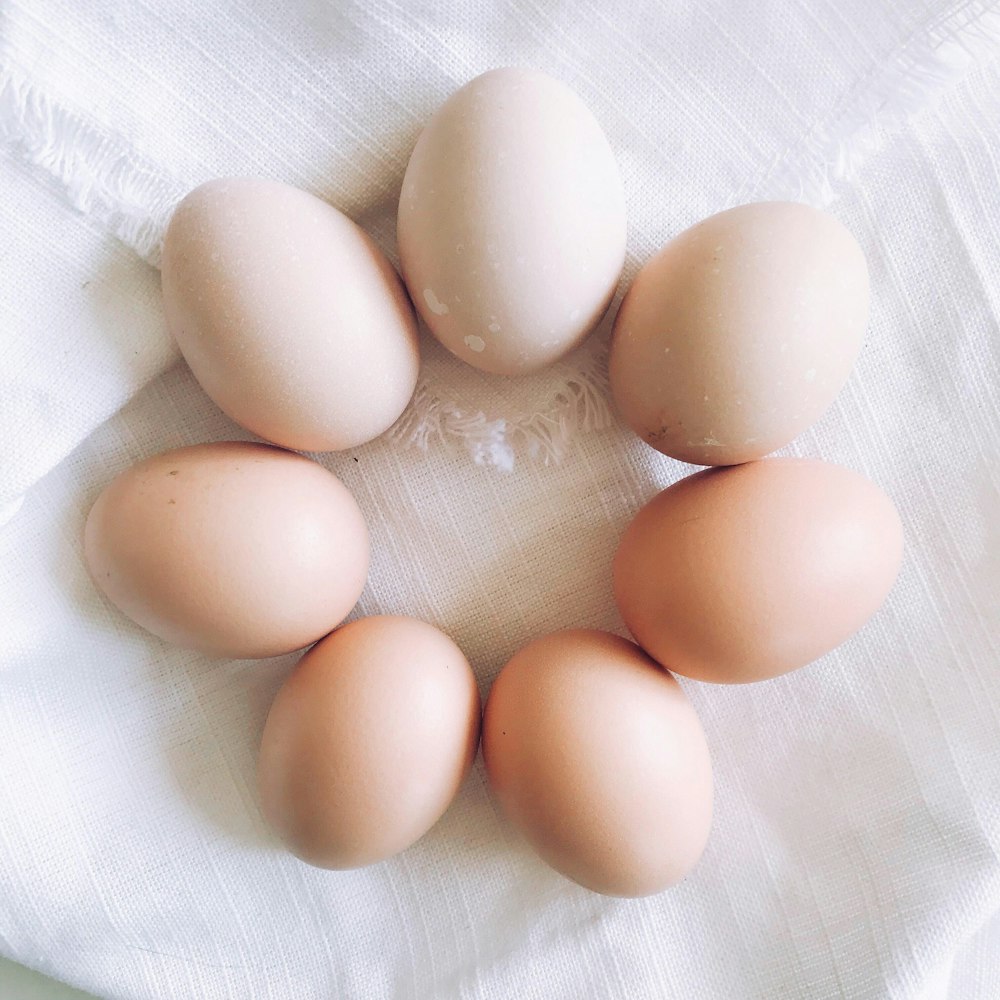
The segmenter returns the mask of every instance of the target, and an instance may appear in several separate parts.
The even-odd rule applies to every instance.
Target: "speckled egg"
[[[101,492],[87,518],[84,541],[87,564],[94,582],[125,615],[162,639],[220,657],[255,658],[288,653],[318,640],[341,622],[351,610],[365,585],[369,559],[369,538],[363,515],[347,488],[329,471],[306,457],[263,444],[240,442],[218,442],[170,450],[142,461],[121,473]]]
[[[833,216],[802,204],[776,202],[743,205],[708,218],[674,238],[642,268],[627,295],[616,319],[610,357],[610,381],[615,403],[628,424],[650,445],[673,458],[700,465],[730,465],[759,458],[790,442],[825,411],[845,383],[861,347],[869,310],[869,277],[863,252],[850,232]]]

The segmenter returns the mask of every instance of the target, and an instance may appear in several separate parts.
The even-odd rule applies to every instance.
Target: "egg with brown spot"
[[[87,517],[84,545],[87,564],[94,582],[125,615],[162,639],[220,657],[253,658],[285,654],[314,642],[339,624],[354,606],[365,584],[369,558],[368,532],[361,511],[346,487],[331,473],[308,458],[267,445],[242,442],[221,442],[175,449],[142,461],[120,474],[101,493]]]

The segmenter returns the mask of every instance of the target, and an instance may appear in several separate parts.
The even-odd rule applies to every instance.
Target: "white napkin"
[[[960,0],[585,5],[516,0],[506,4],[159,4],[10,0],[0,16],[0,205],[5,235],[0,252],[0,504],[21,504],[0,535],[0,952],[106,997],[987,997],[1000,993],[1000,563],[996,512],[1000,489],[1000,305],[998,5]],[[499,817],[478,768],[441,825],[402,857],[359,873],[318,873],[285,856],[263,830],[253,785],[254,751],[269,700],[294,659],[224,664],[170,648],[130,625],[93,592],[81,564],[79,534],[98,488],[129,462],[174,444],[241,435],[202,394],[166,340],[157,292],[157,241],[172,202],[195,182],[219,174],[268,174],[319,192],[360,221],[392,255],[395,198],[413,139],[433,108],[464,80],[496,64],[537,65],[572,84],[604,124],[622,167],[631,211],[628,277],[668,237],[702,216],[754,197],[796,197],[833,207],[866,247],[876,296],[868,346],[832,412],[790,449],[862,469],[897,499],[908,534],[908,561],[887,609],[856,639],[812,668],[767,684],[733,690],[686,683],[706,726],[717,771],[717,815],[708,854],[683,887],[641,903],[600,899],[548,872]],[[626,520],[656,489],[690,470],[651,452],[611,420],[602,379],[606,326],[570,359],[527,382],[488,379],[462,367],[428,341],[419,398],[391,437],[325,461],[354,491],[372,523],[375,564],[359,610],[420,615],[446,629],[466,650],[485,689],[507,657],[532,635],[569,624],[621,628],[610,597],[609,560]]]

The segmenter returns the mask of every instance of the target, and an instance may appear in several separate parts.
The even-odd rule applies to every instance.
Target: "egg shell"
[[[768,679],[806,665],[841,644],[865,624],[886,599],[899,570],[903,546],[902,525],[892,501],[873,483],[854,471],[818,460],[775,458],[730,468],[701,471],[672,485],[645,505],[627,528],[613,561],[613,586],[619,610],[632,635],[650,655],[676,673],[715,683],[741,683]]]
[[[602,318],[614,293],[624,261],[626,226],[623,188],[614,156],[598,122],[577,96],[561,82],[534,70],[502,67],[475,78],[445,102],[420,135],[405,173],[399,205],[398,238],[402,270],[416,309],[438,340],[459,358],[484,371],[510,375],[536,371],[575,348]]]
[[[480,729],[480,700],[472,670],[456,643],[428,623],[407,617],[378,616],[356,620],[330,635],[305,654],[279,692],[267,718],[257,765],[262,808],[270,825],[294,854],[313,866],[331,869],[353,868],[377,862],[406,849],[433,826],[454,798],[475,757]]]
[[[369,558],[368,532],[361,511],[350,493],[335,476],[308,458],[262,444],[225,442],[175,449],[148,459],[123,472],[104,489],[91,510],[85,527],[85,556],[96,586],[127,616],[156,635],[175,644],[223,657],[252,658],[272,656],[300,649],[331,631],[350,612],[365,584]]]
[[[835,217],[802,204],[774,202],[739,206],[706,219],[673,239],[640,270],[616,317],[610,356],[610,383],[617,408],[634,431],[660,452],[695,465],[728,465],[760,458],[791,441],[820,417],[844,385],[862,345],[869,309],[869,277],[863,252],[850,232]]]
[[[289,448],[308,451],[344,450],[364,443],[384,432],[400,416],[414,391],[419,365],[416,320],[401,281],[374,242],[353,222],[324,201],[294,187],[267,179],[212,180],[189,193],[175,209],[165,237],[162,259],[163,303],[169,328],[200,385],[230,418],[264,439]]]
[[[520,650],[504,667],[489,693],[484,720],[483,751],[490,783],[506,813],[550,866],[580,884],[599,893],[617,896],[644,896],[663,890],[688,875],[704,850],[711,822],[713,785],[710,757],[700,722],[678,683],[634,644],[618,636],[591,630],[565,630],[537,639]]]

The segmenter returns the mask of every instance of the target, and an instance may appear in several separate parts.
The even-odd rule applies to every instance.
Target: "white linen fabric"
[[[465,4],[196,2],[9,0],[0,9],[0,502],[7,517],[0,544],[0,953],[108,998],[889,998],[967,1000],[1000,998],[1000,136],[1000,4],[964,0],[768,0],[755,4],[558,3],[535,0]],[[717,777],[716,818],[706,857],[680,888],[643,901],[604,900],[548,871],[497,813],[479,764],[441,824],[401,857],[359,872],[319,873],[285,855],[263,827],[252,779],[257,741],[269,701],[296,658],[226,663],[172,648],[128,623],[92,589],[81,561],[82,520],[101,486],[128,464],[168,446],[244,436],[201,392],[165,335],[155,268],[163,225],[175,200],[198,181],[222,174],[267,174],[318,192],[358,220],[394,256],[394,206],[409,150],[430,111],[466,78],[503,63],[539,66],[572,84],[604,124],[623,170],[631,216],[624,284],[663,241],[701,217],[744,200],[785,196],[830,206],[861,240],[870,261],[875,305],[859,367],[829,414],[788,449],[861,469],[894,496],[905,522],[908,556],[888,605],[860,635],[812,667],[772,682],[734,689],[684,683],[706,727]],[[320,457],[355,493],[373,529],[373,571],[356,613],[407,612],[442,626],[466,651],[485,691],[508,656],[532,635],[569,625],[622,629],[611,599],[609,561],[625,523],[654,491],[691,470],[650,451],[612,418],[604,384],[607,326],[555,368],[521,382],[481,376],[426,341],[417,399],[391,434],[354,452]]]

